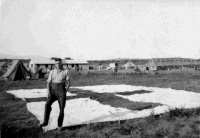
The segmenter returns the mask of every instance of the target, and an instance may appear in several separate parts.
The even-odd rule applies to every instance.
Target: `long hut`
[[[34,58],[36,59],[31,59],[30,64],[29,62],[29,67],[33,73],[35,73],[39,70],[38,69],[42,68],[44,70],[50,70],[54,68],[55,61],[53,59],[55,58],[50,59],[46,58],[39,58],[41,59]],[[87,61],[81,60],[66,59],[62,59],[63,66],[66,70],[68,68],[72,69],[76,66],[78,65],[80,69],[88,69],[89,67],[89,63]]]
[[[200,66],[200,62],[198,62],[198,61],[194,59],[182,58],[154,58],[150,59],[148,63],[144,66],[147,68],[145,69],[150,71],[157,70],[169,70],[173,69],[188,68],[199,68]]]

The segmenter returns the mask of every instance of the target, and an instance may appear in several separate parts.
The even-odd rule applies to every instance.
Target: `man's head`
[[[56,58],[58,59],[55,59],[55,65],[57,69],[61,69],[62,67],[62,60],[60,58]]]

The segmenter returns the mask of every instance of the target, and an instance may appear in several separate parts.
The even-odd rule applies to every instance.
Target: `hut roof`
[[[196,61],[198,60],[183,58],[152,58],[154,59],[150,59],[148,63],[147,62],[146,66],[167,66],[176,65],[180,66],[187,65],[200,65],[200,62]]]

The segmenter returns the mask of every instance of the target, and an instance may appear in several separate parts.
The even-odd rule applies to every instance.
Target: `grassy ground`
[[[41,129],[37,127],[38,123],[39,123],[37,119],[34,115],[27,111],[26,104],[25,102],[18,98],[15,98],[13,95],[6,93],[6,90],[15,89],[25,89],[42,88],[46,88],[46,84],[45,80],[32,80],[34,81],[10,82],[0,82],[0,117],[1,137],[47,137],[45,138],[54,137],[86,137],[84,138],[92,137],[101,138],[114,137],[127,138],[132,137],[136,138],[147,137],[153,138],[160,137],[168,137],[172,138],[183,137],[192,137],[196,138],[200,137],[200,108],[194,109],[173,109],[169,112],[161,115],[154,115],[152,112],[152,115],[146,118],[136,119],[123,121],[111,122],[98,123],[86,125],[67,128],[63,132],[51,131],[43,133]],[[185,73],[183,72],[179,73],[152,75],[144,74],[122,73],[116,75],[106,72],[107,73],[102,72],[98,73],[94,72],[86,73],[79,75],[72,74],[71,76],[72,86],[81,86],[109,84],[123,84],[147,86],[169,88],[198,92],[200,92],[200,72],[196,71],[195,73],[193,72]],[[93,95],[88,91],[84,91],[78,96],[86,96],[90,95],[92,99],[95,98],[101,102],[101,103],[108,104],[115,106],[117,105],[129,107],[131,104],[124,105],[118,102],[116,103],[112,101],[108,102],[108,98],[113,99],[112,94],[108,95],[108,97],[105,96]],[[70,90],[76,93],[76,90],[72,89]],[[28,99],[31,103],[33,99]],[[39,100],[45,100],[44,98]]]

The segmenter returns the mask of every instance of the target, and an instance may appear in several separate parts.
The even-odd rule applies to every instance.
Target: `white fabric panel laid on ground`
[[[142,90],[146,90],[151,91],[155,89],[154,87],[137,86],[135,86],[122,84],[118,85],[104,85],[88,86],[72,87],[73,88],[81,89],[84,90],[88,90],[99,93],[111,93],[122,92],[131,91]],[[158,88],[156,89],[160,89],[162,88]]]
[[[164,105],[166,105],[172,108],[195,108],[200,107],[200,93],[189,92],[181,90],[165,89],[156,90],[150,93],[138,94],[131,95],[127,96],[121,95],[116,95],[122,97],[131,101],[140,102],[145,102],[160,103]]]
[[[64,120],[63,123],[63,127],[72,126],[91,123],[100,122],[110,121],[123,120],[136,118],[149,116],[153,111],[156,115],[157,114],[163,113],[168,110],[168,106],[160,106],[156,107],[153,109],[148,109],[140,111],[134,111],[123,108],[118,108],[112,107],[108,105],[104,105],[94,100],[92,100],[88,98],[78,98],[80,99],[75,99],[66,101],[65,114]],[[44,110],[45,102],[34,102],[30,103],[27,103],[27,107],[29,111],[37,117],[40,122],[42,122],[44,114]],[[52,130],[57,128],[57,120],[59,113],[58,102],[54,102],[52,106],[52,110],[50,116],[49,125],[45,127],[44,126],[44,131]]]
[[[116,94],[116,96],[122,97],[131,101],[139,102],[143,102],[160,103],[164,105],[166,105],[172,108],[182,108],[180,107],[187,108],[195,108],[200,106],[200,93],[191,92],[183,90],[177,90],[169,88],[159,88],[155,87],[135,86],[127,85],[121,84],[123,85],[101,85],[93,86],[77,87],[73,87],[76,88],[86,90],[88,90],[99,93],[103,93],[108,92],[108,93],[127,92],[134,92],[134,90],[136,94],[129,95],[125,96],[124,95]],[[141,91],[139,90],[153,91],[149,93],[137,94],[137,91]]]
[[[122,97],[127,99],[131,101],[142,102],[146,102],[159,103],[163,105],[159,106],[150,109],[146,109],[139,111],[135,110],[131,110],[123,108],[116,108],[109,105],[103,105],[97,101],[86,98],[71,99],[66,101],[65,114],[63,125],[64,127],[97,122],[111,121],[131,119],[136,118],[145,117],[151,115],[152,113],[157,114],[165,113],[166,112],[173,108],[193,108],[200,107],[200,93],[189,92],[182,90],[176,90],[169,88],[143,87],[145,86],[118,85],[100,85],[96,86],[73,87],[71,88],[76,88],[84,90],[90,90],[94,92],[102,93],[109,92],[107,93],[126,92],[131,92],[141,90],[152,91],[149,93],[136,94],[128,95],[124,95],[116,94],[116,96]],[[15,90],[9,91],[7,92],[13,94],[17,97],[24,98],[34,98],[45,97],[47,96],[46,89],[38,89],[26,90]],[[28,112],[29,111],[37,117],[39,121],[43,121],[45,101],[40,102],[31,102],[27,103]],[[54,102],[52,106],[52,111],[50,117],[49,125],[43,129],[46,131],[51,130],[57,128],[57,120],[59,113],[59,109],[58,102]],[[74,95],[68,92],[66,96]]]

